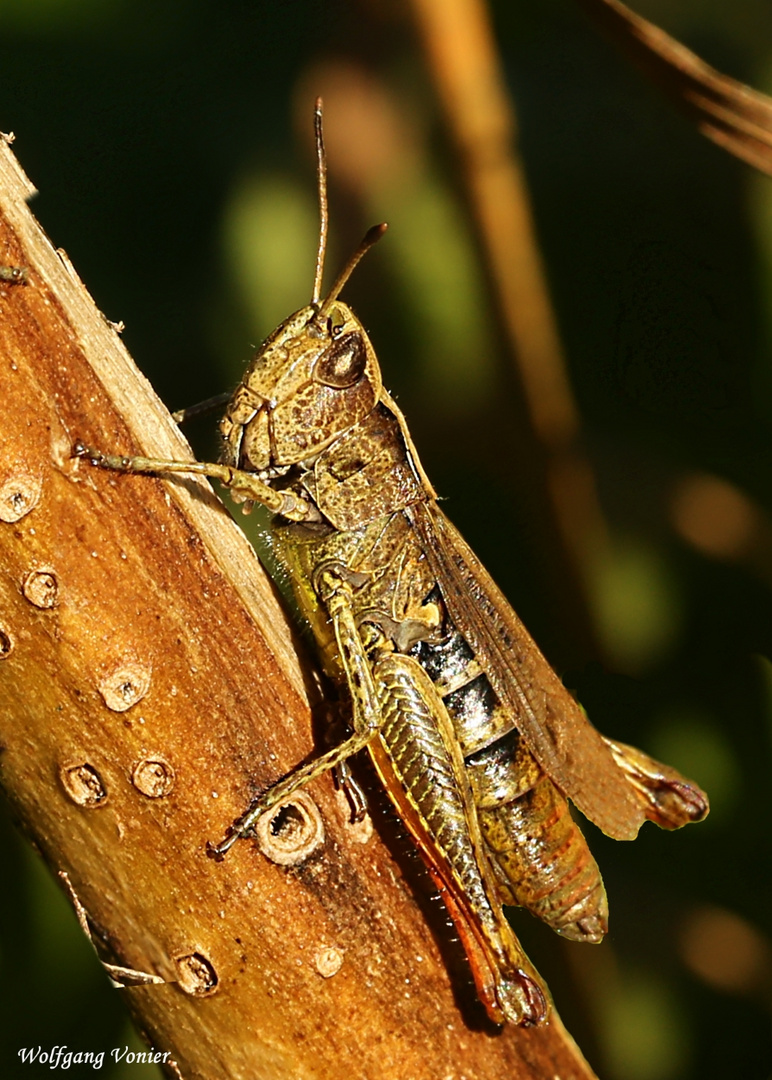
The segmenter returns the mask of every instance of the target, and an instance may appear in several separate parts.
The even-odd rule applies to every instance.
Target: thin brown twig
[[[662,29],[631,10],[618,0],[576,0],[614,43],[692,119],[703,134],[732,154],[763,172],[772,175],[772,98],[718,71]]]

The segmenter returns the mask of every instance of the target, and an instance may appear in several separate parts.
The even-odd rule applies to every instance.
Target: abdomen
[[[539,767],[518,732],[510,712],[502,706],[462,636],[454,632],[438,646],[422,642],[413,651],[442,695],[462,748],[481,829],[503,903],[524,907],[566,938],[598,943],[606,933],[608,912],[606,896],[600,872],[581,831],[573,819],[566,799]]]

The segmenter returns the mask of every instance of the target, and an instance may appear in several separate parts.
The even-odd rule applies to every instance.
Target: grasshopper
[[[257,819],[329,769],[343,770],[349,757],[366,748],[388,794],[430,869],[467,952],[479,995],[493,1021],[532,1025],[547,1019],[548,993],[504,915],[504,904],[525,907],[565,938],[598,943],[606,933],[608,909],[601,874],[569,809],[568,798],[610,837],[632,840],[646,818],[669,830],[703,818],[709,810],[705,794],[674,770],[600,734],[555,674],[483,566],[439,508],[400,411],[383,386],[379,363],[363,326],[339,296],[360,259],[385,231],[386,225],[372,227],[326,296],[322,286],[328,222],[321,99],[314,115],[321,227],[311,303],[290,316],[263,343],[230,399],[220,426],[224,445],[219,464],[108,456],[78,445],[76,452],[102,468],[160,475],[195,473],[219,479],[239,501],[262,504],[272,512],[273,550],[288,573],[300,611],[314,634],[322,667],[351,700],[350,733],[343,742],[293,771],[260,795],[208,853],[219,860],[239,838],[251,837]]]

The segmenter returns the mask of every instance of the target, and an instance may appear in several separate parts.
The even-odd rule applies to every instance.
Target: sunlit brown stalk
[[[385,844],[365,827],[351,824],[348,805],[326,777],[295,798],[293,813],[218,864],[206,857],[206,841],[219,838],[250,796],[313,751],[309,706],[290,628],[249,546],[205,483],[98,474],[70,454],[76,439],[129,452],[180,458],[189,449],[64,257],[54,251],[25,206],[31,189],[5,142],[0,142],[0,384],[4,413],[0,451],[0,735],[3,786],[20,823],[72,894],[112,967],[163,980],[119,990],[151,1043],[176,1061],[169,1075],[206,1080],[279,1080],[349,1076],[364,1080],[430,1080],[451,1074],[499,1078],[591,1080],[592,1074],[558,1021],[527,1031],[486,1027],[469,984],[449,974],[445,920],[430,928],[423,908]]]
[[[580,422],[569,381],[535,229],[523,168],[517,149],[517,126],[514,106],[504,80],[500,57],[484,0],[410,0],[438,94],[461,159],[462,170],[502,321],[515,359],[526,398],[535,440],[530,467],[537,468],[544,457],[548,529],[555,530],[568,557],[568,567],[553,563],[554,574],[565,587],[563,602],[583,608],[579,622],[588,638],[592,631],[582,595],[591,558],[605,543],[605,529],[590,465],[579,444]]]

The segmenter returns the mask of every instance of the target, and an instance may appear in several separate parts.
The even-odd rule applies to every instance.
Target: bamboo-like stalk
[[[108,960],[157,980],[121,990],[147,1040],[170,1057],[168,1075],[205,1080],[281,1080],[346,1076],[398,1080],[459,1076],[540,1080],[560,1076],[591,1080],[592,1074],[556,1016],[536,1030],[495,1029],[484,1019],[467,975],[449,972],[450,947],[444,918],[432,922],[419,884],[410,884],[388,846],[367,826],[350,824],[347,804],[328,776],[315,782],[256,844],[240,843],[219,865],[206,857],[206,840],[217,840],[251,795],[313,751],[311,712],[291,628],[245,538],[204,482],[110,475],[70,456],[75,440],[120,452],[179,458],[190,450],[63,255],[55,252],[26,207],[31,188],[5,141],[0,140],[0,387],[4,409],[0,435],[0,733],[3,785],[21,824],[53,870],[66,876]]]
[[[528,492],[541,526],[537,531],[549,547],[551,585],[562,600],[557,604],[572,628],[574,657],[586,652],[595,634],[587,604],[593,571],[608,544],[606,525],[597,496],[593,469],[581,445],[581,423],[571,387],[535,229],[525,174],[516,143],[516,111],[504,79],[501,60],[485,0],[411,0],[411,6],[436,90],[459,155],[461,172],[504,333],[525,398],[531,427],[529,463],[520,482],[536,476],[541,490]]]

